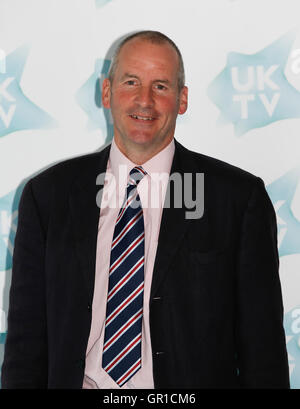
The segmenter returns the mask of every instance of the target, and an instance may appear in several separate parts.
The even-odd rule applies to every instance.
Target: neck
[[[124,145],[120,140],[120,139],[115,137],[115,142],[120,151],[126,156],[129,160],[138,165],[142,165],[153,157],[166,147],[170,143],[173,138],[166,140],[163,144],[152,146],[154,145],[148,146],[137,144],[130,145],[128,144]]]

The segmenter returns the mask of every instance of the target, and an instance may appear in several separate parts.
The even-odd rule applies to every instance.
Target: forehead
[[[119,53],[116,71],[116,75],[121,75],[125,72],[131,71],[133,70],[132,74],[145,74],[158,73],[163,74],[171,79],[177,77],[179,66],[179,61],[178,56],[175,50],[168,42],[154,43],[148,40],[140,39],[133,39],[124,45]]]

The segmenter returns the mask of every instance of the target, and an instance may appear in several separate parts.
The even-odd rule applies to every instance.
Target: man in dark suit
[[[187,88],[184,84],[184,72],[180,52],[172,41],[160,33],[143,32],[126,39],[117,51],[109,76],[103,83],[103,106],[111,109],[114,122],[114,138],[112,143],[100,152],[65,161],[36,176],[26,184],[20,203],[18,228],[16,236],[8,322],[8,330],[2,374],[2,387],[7,388],[136,388],[289,388],[289,375],[284,331],[282,298],[278,270],[277,232],[275,212],[261,179],[247,172],[218,160],[186,149],[174,137],[176,117],[187,110]],[[152,184],[152,170],[167,171],[168,175],[179,174],[184,188],[176,195],[171,183],[164,186],[171,202],[157,213],[144,208],[144,285],[142,314],[134,322],[138,337],[134,352],[137,365],[121,370],[118,381],[113,373],[120,360],[124,363],[132,351],[127,344],[113,357],[111,363],[104,365],[105,350],[112,341],[116,346],[123,335],[116,332],[107,342],[108,315],[105,320],[106,299],[111,245],[116,217],[120,209],[98,208],[96,201],[100,190],[105,194],[105,186],[96,185],[98,175],[115,169],[120,161],[130,169],[131,164],[146,176],[134,188],[139,192],[142,205],[147,180]],[[204,174],[204,212],[202,217],[188,217],[185,200],[179,208],[175,202],[190,186],[194,199],[200,186],[196,179],[184,179],[185,174]],[[129,316],[122,328],[127,328],[133,318]]]

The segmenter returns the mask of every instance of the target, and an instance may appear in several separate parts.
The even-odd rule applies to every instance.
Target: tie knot
[[[136,166],[130,171],[129,178],[129,182],[127,182],[131,185],[133,185],[137,186],[140,181],[147,173],[142,167],[143,166]]]

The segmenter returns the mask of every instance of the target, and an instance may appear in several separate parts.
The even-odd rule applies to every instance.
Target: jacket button
[[[155,301],[160,300],[162,300],[162,297],[160,296],[156,296],[158,297],[153,297],[154,302]]]
[[[87,307],[88,311],[91,311],[92,307],[91,304],[88,304]]]
[[[157,355],[155,356],[159,356],[164,354],[164,352],[162,351],[158,351],[154,353]]]

